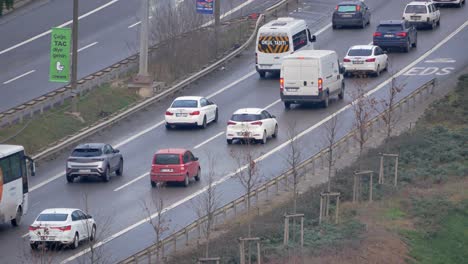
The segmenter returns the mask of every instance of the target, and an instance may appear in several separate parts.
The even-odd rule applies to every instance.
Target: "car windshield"
[[[422,14],[427,13],[427,10],[425,5],[408,5],[405,10],[405,13],[413,13]]]
[[[154,161],[154,164],[162,165],[175,164],[180,164],[180,158],[179,154],[157,154]]]
[[[82,149],[76,149],[72,152],[71,156],[74,157],[95,157],[103,155],[101,149],[95,148],[84,148]]]
[[[380,32],[398,32],[403,30],[403,29],[402,25],[397,24],[395,25],[379,25],[377,31]]]
[[[340,5],[339,4],[337,12],[338,11],[339,12],[356,12],[357,7],[355,6],[357,5]]]
[[[64,214],[52,213],[50,214],[40,214],[37,219],[36,221],[66,221],[68,214]]]
[[[370,49],[352,49],[348,51],[348,56],[371,56],[372,54],[372,50]]]
[[[196,108],[198,104],[197,100],[175,100],[171,106],[171,108]]]
[[[231,118],[232,121],[244,122],[248,122],[252,121],[261,120],[261,116],[256,114],[234,114]]]

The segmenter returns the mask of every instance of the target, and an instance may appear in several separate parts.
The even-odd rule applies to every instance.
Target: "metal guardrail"
[[[211,72],[235,57],[247,48],[255,37],[255,33],[260,21],[258,18],[254,32],[244,44],[224,57],[209,66],[159,93],[154,96],[139,102],[115,113],[89,126],[82,129],[75,134],[71,135],[51,144],[48,148],[37,153],[33,157],[36,161],[47,157],[77,142],[82,139],[91,135],[115,123],[144,108],[185,87],[195,81]],[[139,57],[135,55],[101,71],[85,78],[89,84],[82,89],[89,89],[93,85],[97,85],[111,80],[125,68],[130,68],[129,64],[133,64],[137,65]],[[70,93],[70,87],[61,88],[60,92],[64,97],[60,97],[54,94],[56,91],[50,93],[54,100],[64,100],[66,97],[66,93]],[[43,111],[43,105],[38,104],[36,111]],[[26,106],[21,106],[18,108],[23,108]],[[79,82],[84,83],[83,79]],[[2,118],[2,114],[0,114],[0,119]],[[49,99],[43,98],[44,101]],[[97,83],[92,84],[93,81]]]
[[[152,263],[151,260],[156,258],[156,254],[159,250],[159,255],[163,258],[167,257],[166,252],[172,251],[172,253],[177,252],[178,241],[183,241],[187,246],[191,236],[191,232],[196,232],[196,238],[201,239],[201,227],[207,220],[207,216],[200,218],[166,238],[155,244],[135,254],[120,262],[120,264],[141,263]],[[292,169],[270,180],[257,188],[250,193],[246,194],[218,209],[214,213],[215,222],[219,217],[223,217],[223,222],[226,221],[231,210],[236,217],[238,213],[238,209],[239,205],[246,204],[253,196],[258,203],[259,196],[264,192],[268,199],[270,188],[274,186],[276,193],[279,193],[279,184],[283,182],[288,190],[289,178],[292,174]],[[417,101],[417,97],[423,98],[425,91],[426,95],[433,93],[436,83],[436,79],[432,79],[427,82],[405,97],[393,106],[393,111],[399,109],[400,113],[405,109],[409,113],[411,101],[415,108]],[[328,150],[325,148],[310,158],[299,165],[298,170],[310,165],[312,166],[312,173],[315,173],[316,166],[320,166],[323,170],[325,166]],[[334,144],[334,148],[344,154],[358,131],[353,130],[343,137]],[[374,126],[379,125],[386,111],[372,118],[367,125],[371,134],[374,132]]]

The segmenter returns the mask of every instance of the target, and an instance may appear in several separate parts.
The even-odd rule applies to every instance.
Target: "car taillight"
[[[71,225],[67,225],[69,226],[54,227],[51,227],[51,229],[56,229],[62,231],[67,231],[71,230]]]
[[[368,59],[364,60],[367,62],[375,62],[375,58],[370,58]]]
[[[322,92],[323,88],[323,82],[322,78],[319,78],[318,81],[318,88],[319,92]]]
[[[351,60],[347,58],[345,58],[344,57],[343,62],[351,62]]]
[[[335,10],[338,10],[339,6],[337,5],[336,4]]]
[[[253,125],[262,125],[262,122],[260,121],[256,121],[249,124]]]
[[[200,113],[200,111],[193,111],[195,112],[191,112],[190,115],[199,115]]]
[[[230,121],[228,121],[227,123],[228,127],[230,125],[236,125],[236,122]]]
[[[39,226],[29,226],[29,231],[34,231],[40,228]]]
[[[283,92],[284,90],[284,78],[280,78],[280,92]]]
[[[407,36],[407,32],[398,32],[396,35],[400,37],[406,37]]]
[[[376,37],[381,37],[382,35],[382,33],[380,32],[374,32],[373,36]]]
[[[184,170],[185,168],[184,164],[181,164],[180,167],[181,170]]]
[[[165,114],[166,115],[172,116],[174,114],[172,112],[168,111],[166,111]]]
[[[359,4],[357,7],[356,5],[356,10],[359,11],[360,11],[361,7]]]

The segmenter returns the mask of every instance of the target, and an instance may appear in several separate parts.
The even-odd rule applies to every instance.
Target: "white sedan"
[[[226,133],[227,143],[231,145],[234,139],[246,140],[253,139],[265,145],[268,137],[276,138],[278,135],[278,124],[275,116],[263,109],[257,108],[245,108],[235,111],[228,123]]]
[[[345,73],[349,74],[356,73],[372,73],[376,75],[374,76],[379,76],[381,71],[386,70],[388,66],[388,57],[386,53],[380,47],[373,45],[359,45],[357,46],[352,46],[348,51],[346,55],[343,60],[343,65],[345,69]]]
[[[96,225],[94,220],[91,215],[85,214],[81,209],[61,208],[54,208],[43,210],[29,228],[30,245],[32,249],[37,249],[40,243],[51,244],[61,244],[68,245],[74,249],[78,247],[80,241],[87,240],[94,240],[96,236]]]
[[[200,127],[205,128],[209,122],[217,122],[218,118],[218,109],[217,105],[207,99],[203,97],[195,96],[185,96],[183,97],[179,97],[174,100],[169,108],[166,110],[165,115],[166,128],[169,129],[174,127],[178,125],[195,125]]]

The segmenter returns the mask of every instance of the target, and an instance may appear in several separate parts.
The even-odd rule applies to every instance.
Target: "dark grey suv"
[[[123,159],[122,155],[118,149],[114,149],[109,144],[99,143],[89,143],[87,144],[80,144],[73,150],[67,161],[66,168],[66,177],[68,182],[70,183],[74,181],[75,177],[80,177],[97,176],[106,182],[110,180],[110,176],[114,171],[117,176],[121,176],[123,173]]]
[[[344,1],[346,2],[341,2],[337,5],[332,17],[332,28],[335,29],[339,27],[346,26],[357,26],[363,28],[370,23],[371,15],[370,9],[368,7],[364,2],[360,1]]]

